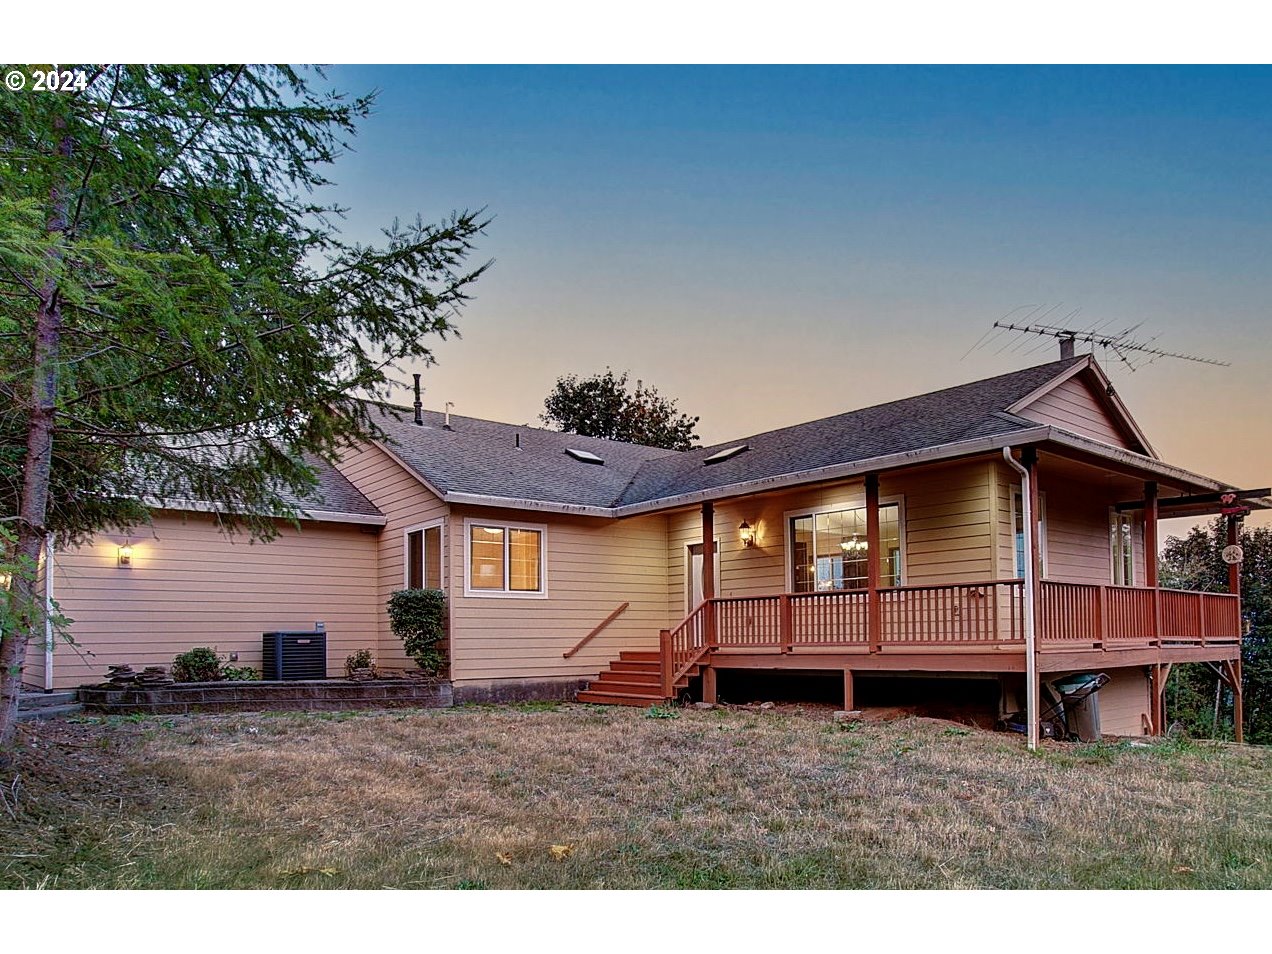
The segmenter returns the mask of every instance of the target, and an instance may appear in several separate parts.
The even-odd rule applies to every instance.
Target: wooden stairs
[[[668,701],[662,692],[660,655],[656,652],[624,652],[585,689],[577,694],[577,701],[585,703],[646,707]],[[694,665],[674,686],[676,694],[688,687],[689,681],[700,673],[702,665]]]

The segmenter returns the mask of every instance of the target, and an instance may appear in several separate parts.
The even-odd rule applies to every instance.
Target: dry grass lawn
[[[1039,755],[1027,754],[1020,739],[915,717],[892,723],[834,724],[825,711],[684,710],[672,713],[572,705],[352,714],[278,714],[89,720],[27,726],[23,745],[0,775],[0,887],[356,888],[1272,888],[1272,750],[1201,743],[1047,745]]]

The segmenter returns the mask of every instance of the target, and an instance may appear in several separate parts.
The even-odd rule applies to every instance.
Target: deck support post
[[[882,647],[881,603],[879,594],[881,549],[879,511],[879,478],[877,474],[868,474],[865,479],[867,558],[867,613],[869,648],[870,653],[880,652]]]
[[[843,671],[844,681],[844,711],[853,711],[855,706],[854,697],[854,672],[848,668]]]
[[[717,689],[717,670],[708,663],[702,671],[702,697],[704,702],[714,704],[718,702]]]
[[[1232,677],[1232,685],[1234,696],[1234,738],[1237,743],[1244,743],[1244,716],[1242,662],[1240,657],[1228,664]]]

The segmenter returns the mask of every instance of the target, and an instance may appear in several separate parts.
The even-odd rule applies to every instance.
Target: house
[[[1164,677],[1175,662],[1210,660],[1239,688],[1242,621],[1235,572],[1231,594],[1158,590],[1158,519],[1272,507],[1266,491],[1246,492],[1162,461],[1092,356],[1068,356],[1048,364],[696,450],[676,452],[458,416],[382,407],[387,440],[355,447],[320,474],[320,488],[298,528],[284,523],[270,544],[228,540],[199,506],[154,513],[153,525],[127,537],[110,533],[55,557],[54,589],[77,644],[30,658],[24,678],[32,686],[69,686],[100,679],[107,664],[167,665],[178,651],[205,644],[259,667],[263,631],[326,628],[329,674],[340,674],[346,654],[371,647],[383,666],[408,666],[383,610],[390,593],[405,586],[441,587],[448,595],[450,672],[457,701],[549,696],[643,705],[687,691],[712,699],[736,680],[796,674],[835,679],[849,709],[858,695],[934,686],[984,699],[1000,713],[1024,709],[1031,690],[1067,672],[1100,671],[1112,678],[1100,695],[1105,732],[1135,734],[1162,731]]]

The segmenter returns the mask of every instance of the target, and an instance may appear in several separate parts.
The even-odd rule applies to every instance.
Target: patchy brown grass
[[[1019,739],[916,718],[888,724],[833,724],[824,713],[686,710],[662,719],[642,710],[530,706],[330,716],[278,714],[50,723],[27,728],[27,741],[0,776],[0,887],[715,888],[1266,888],[1272,886],[1272,750],[1196,743],[1056,745],[1030,756]]]

